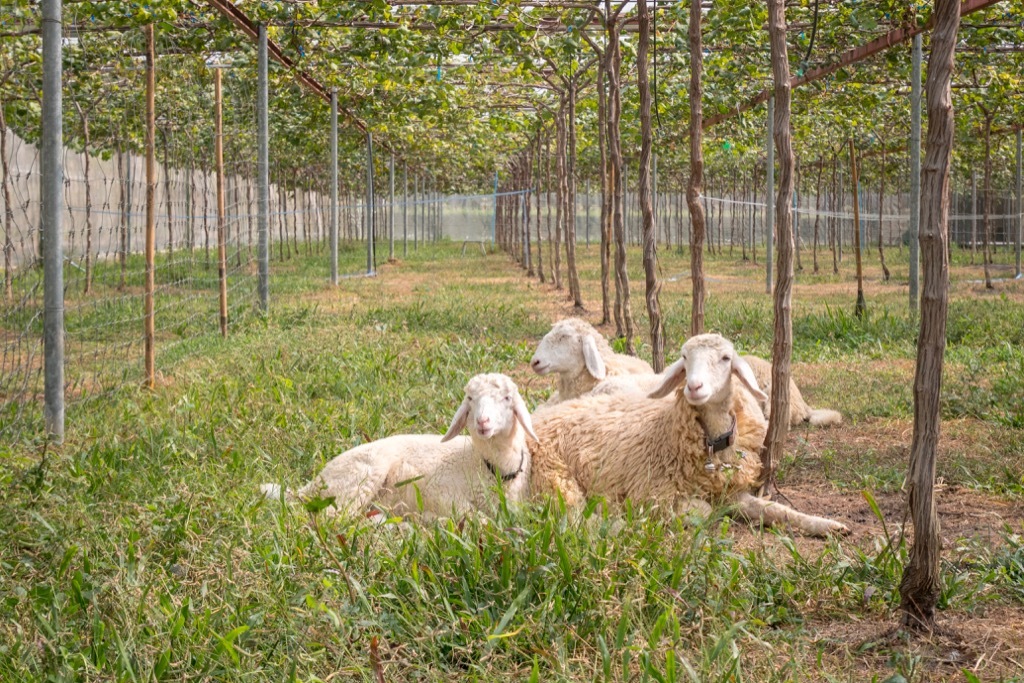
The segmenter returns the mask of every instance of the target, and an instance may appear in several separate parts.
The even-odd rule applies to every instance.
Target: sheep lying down
[[[653,374],[653,370],[647,362],[632,356],[615,353],[608,342],[593,326],[580,318],[567,318],[557,322],[541,340],[531,360],[531,369],[539,375],[553,374],[557,376],[557,391],[550,397],[545,406],[554,405],[562,401],[578,397],[592,390],[599,382],[607,377],[645,375]]]
[[[794,427],[805,424],[821,427],[842,424],[842,415],[837,411],[825,408],[813,408],[807,404],[795,382],[790,378],[790,426]],[[594,395],[609,395],[621,393],[648,394],[664,382],[664,374],[634,374],[610,377],[596,384],[590,393]],[[770,396],[772,383],[772,367],[770,362],[755,356],[746,355],[742,357],[751,368],[759,387],[765,394]],[[766,419],[770,417],[770,401],[765,400],[760,406]]]
[[[818,536],[848,531],[840,522],[798,512],[790,507],[752,496],[761,481],[761,465],[758,450],[767,431],[767,423],[760,409],[735,410],[733,376],[740,382],[755,401],[767,400],[749,366],[728,341],[719,335],[698,335],[685,342],[679,359],[665,371],[661,384],[646,397],[632,393],[586,396],[553,406],[534,414],[534,428],[539,438],[533,446],[533,493],[558,493],[572,506],[595,494],[613,500],[656,501],[678,511],[706,509],[709,505],[729,503],[747,520],[772,525],[789,525],[806,534]]]
[[[372,502],[396,514],[417,513],[421,500],[424,516],[432,517],[463,513],[472,509],[485,507],[496,498],[495,486],[500,482],[507,500],[520,502],[528,496],[531,462],[525,435],[534,435],[530,416],[514,382],[503,374],[482,374],[472,378],[465,387],[465,395],[445,435],[418,434],[396,435],[355,447],[333,458],[314,479],[298,490],[283,492],[286,500],[307,500],[315,498],[334,498],[332,511],[356,514],[364,512]],[[282,492],[278,484],[266,484],[261,487],[267,498],[280,499]],[[459,435],[467,428],[470,436]]]

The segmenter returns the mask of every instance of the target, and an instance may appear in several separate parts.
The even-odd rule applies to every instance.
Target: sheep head
[[[529,436],[536,440],[529,413],[515,383],[508,376],[498,373],[475,375],[466,385],[463,399],[442,442],[450,441],[464,429],[468,429],[472,437],[486,440],[496,435],[508,435],[514,430],[516,421],[520,424]]]
[[[600,335],[590,324],[577,318],[567,318],[554,324],[552,328],[541,340],[531,360],[531,367],[537,374],[544,375],[551,373],[572,376],[577,376],[586,371],[595,379],[600,380],[606,378],[607,372],[601,351],[601,345],[607,346],[607,342]]]
[[[684,384],[683,395],[687,402],[694,406],[723,401],[731,393],[731,375],[735,374],[758,401],[765,401],[769,398],[759,387],[752,369],[736,351],[731,342],[717,334],[701,334],[690,338],[682,346],[679,359],[664,371],[665,379],[661,386],[650,394],[649,398],[663,398]]]

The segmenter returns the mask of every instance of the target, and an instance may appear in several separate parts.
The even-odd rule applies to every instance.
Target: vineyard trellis
[[[79,405],[127,385],[158,385],[162,369],[271,310],[271,261],[312,260],[328,282],[380,274],[377,246],[387,241],[388,259],[395,259],[396,210],[403,211],[403,257],[409,253],[408,212],[414,256],[426,241],[494,242],[529,275],[566,292],[575,311],[586,311],[576,259],[582,220],[589,247],[590,205],[599,203],[603,323],[613,323],[626,353],[637,353],[636,316],[645,317],[655,367],[664,366],[659,290],[666,278],[691,278],[691,334],[703,331],[708,288],[702,259],[736,247],[765,269],[765,289],[776,301],[772,420],[764,458],[769,489],[786,434],[793,278],[801,277],[803,249],[828,249],[836,275],[853,253],[859,285],[854,311],[866,315],[862,263],[876,251],[885,282],[903,279],[886,261],[885,249],[908,247],[909,307],[919,308],[918,242],[925,257],[910,501],[923,550],[914,550],[904,586],[904,627],[930,628],[936,596],[938,535],[932,498],[949,258],[958,249],[979,262],[985,288],[1021,275],[1021,148],[1024,30],[1020,0],[937,0],[934,7],[845,2],[809,3],[611,2],[248,2],[167,0],[151,3],[16,1],[0,15],[0,146],[4,239],[4,294],[0,317],[0,435],[64,437],[65,398]],[[634,313],[628,254],[636,246],[643,252],[645,311]],[[666,276],[658,270],[658,249],[690,250],[690,273]],[[921,165],[921,78],[925,37],[930,51],[927,87],[929,142]],[[601,188],[599,202],[578,190],[594,179]],[[396,161],[403,169],[403,195],[396,199]]]

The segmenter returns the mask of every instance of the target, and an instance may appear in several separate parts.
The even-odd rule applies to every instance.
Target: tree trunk
[[[598,54],[598,137],[601,165],[601,244],[600,249],[602,302],[602,325],[611,322],[610,280],[611,238],[611,200],[610,179],[611,173],[607,147],[607,109],[606,70],[605,55]]]
[[[793,227],[796,263],[796,270],[802,273],[803,269],[801,258],[801,245],[799,204],[800,190],[802,175],[802,167],[798,167],[795,184],[795,190],[793,196],[793,202],[795,206],[793,214]]]
[[[883,281],[888,282],[890,279],[890,272],[886,265],[883,244],[884,195],[886,166],[886,149],[883,141],[882,157],[880,171],[879,200],[878,217],[879,215],[878,236],[878,249],[881,265],[883,272]]]
[[[169,160],[169,144],[167,131],[165,129],[163,137],[163,165],[165,196],[165,203],[167,214],[168,246],[168,262],[173,264],[174,243],[173,232],[174,228],[173,219],[173,211],[171,191],[171,180],[170,176],[171,170]]]
[[[118,160],[117,164],[119,179],[119,206],[120,210],[119,249],[118,257],[120,274],[118,290],[123,292],[126,287],[127,267],[128,236],[130,213],[130,207],[128,197],[130,191],[125,174],[125,156],[121,147],[119,134],[117,148]],[[126,163],[131,163],[130,154]]]
[[[926,83],[927,117],[928,127],[925,157],[921,174],[920,241],[923,279],[920,328],[914,387],[914,423],[908,479],[910,513],[914,527],[913,542],[900,586],[902,625],[909,630],[930,631],[934,628],[934,611],[939,597],[941,537],[934,498],[935,460],[940,428],[940,398],[948,299],[948,248],[949,174],[954,135],[954,120],[951,91],[955,47],[960,18],[960,0],[936,0]]]
[[[565,102],[563,93],[562,103],[556,115],[556,210],[554,244],[554,270],[553,277],[556,290],[562,290],[561,261],[561,246],[565,217],[567,213],[565,209],[567,190],[565,162],[565,128],[564,124]]]
[[[622,158],[620,125],[621,113],[621,100],[620,77],[622,56],[619,35],[620,27],[617,21],[610,21],[608,27],[608,37],[610,54],[608,75],[610,104],[608,125],[609,129],[609,148],[613,173],[612,181],[613,193],[613,227],[616,247],[615,258],[616,282],[617,287],[616,296],[616,320],[617,334],[626,338],[626,352],[631,355],[636,355],[633,339],[633,326],[626,256],[624,213],[624,185],[622,177],[623,162]],[[606,0],[606,11],[610,15],[610,0]]]
[[[577,192],[576,169],[576,149],[577,145],[576,130],[576,83],[571,81],[568,85],[568,95],[566,125],[567,132],[566,169],[567,191],[566,202],[567,214],[565,224],[567,229],[565,234],[566,244],[567,275],[569,280],[569,288],[575,311],[580,312],[584,310],[576,261],[576,198]]]
[[[777,258],[774,297],[774,339],[772,357],[771,413],[762,458],[764,477],[762,492],[771,492],[775,486],[775,471],[782,456],[789,427],[790,403],[789,386],[792,343],[791,296],[793,276],[793,254],[792,205],[795,159],[792,147],[790,124],[791,94],[789,65],[786,40],[785,0],[769,0],[769,29],[775,101],[773,132],[779,167],[778,195],[775,200]]]
[[[704,161],[702,147],[702,71],[703,67],[701,25],[701,0],[691,0],[689,17],[690,77],[689,99],[690,105],[690,175],[687,190],[687,203],[690,215],[691,230],[690,241],[690,256],[692,291],[690,335],[702,334],[704,328],[705,284],[703,266],[703,254],[705,234],[705,217],[703,204],[701,200]]]
[[[85,268],[85,280],[82,293],[87,294],[91,291],[92,279],[92,206],[90,172],[90,138],[89,123],[87,114],[79,108],[79,112],[82,120],[84,147],[83,151],[84,165],[85,205],[86,239],[84,264]]]
[[[866,310],[866,304],[864,295],[861,248],[861,233],[859,211],[859,181],[856,151],[852,138],[848,140],[849,145],[851,169],[852,193],[854,216],[854,245],[856,261],[857,291],[857,298],[855,306],[855,315],[859,318],[863,316]]]
[[[13,298],[13,240],[12,236],[13,222],[13,213],[9,185],[9,166],[7,158],[7,127],[2,105],[0,105],[0,187],[4,202],[4,243],[3,247],[4,261],[4,299],[10,302]]]
[[[813,273],[818,275],[819,271],[818,252],[821,203],[822,177],[824,162],[823,158],[819,159],[815,198],[815,219],[813,231]]]
[[[536,225],[537,259],[537,274],[541,283],[545,283],[545,277],[543,265],[543,243],[541,231],[541,206],[542,158],[542,144],[544,136],[542,131],[539,127],[537,137],[536,172],[535,179],[536,215],[535,219]]]
[[[991,262],[990,247],[991,182],[991,138],[992,116],[983,107],[984,121],[984,151],[985,155],[983,189],[983,199],[984,203],[983,212],[982,238],[983,242],[983,252],[982,256],[985,284],[986,289],[990,290],[994,289],[989,266]]]
[[[640,165],[638,179],[640,207],[643,219],[643,261],[645,273],[646,303],[649,318],[653,368],[656,373],[661,373],[665,365],[663,332],[659,299],[660,285],[657,279],[657,232],[652,201],[651,172],[651,161],[653,142],[651,115],[651,93],[648,72],[648,66],[651,20],[647,0],[638,3],[639,38],[637,61],[637,83],[640,96],[641,146],[639,161]]]
[[[841,206],[838,200],[840,196],[838,192],[838,159],[834,154],[832,162],[832,201],[831,203],[832,213],[836,215],[831,217],[832,228],[830,234],[830,244],[832,253],[833,267],[833,275],[839,274],[838,263],[839,219],[838,215],[841,210]]]
[[[549,135],[545,144],[545,167],[546,219],[547,240],[549,251],[549,281],[555,285],[555,273],[553,265],[553,260],[554,256],[551,251],[554,243],[552,232],[552,210],[551,187],[551,141]]]

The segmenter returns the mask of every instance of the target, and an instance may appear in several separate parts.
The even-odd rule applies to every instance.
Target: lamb
[[[818,536],[849,531],[839,522],[806,514],[751,495],[761,480],[761,463],[757,453],[767,431],[767,423],[760,410],[734,410],[733,375],[741,382],[754,400],[767,401],[751,369],[728,340],[714,333],[694,336],[683,344],[680,358],[664,372],[662,384],[645,398],[630,393],[582,397],[534,414],[537,443],[531,444],[533,469],[531,484],[532,493],[559,493],[569,505],[578,505],[589,495],[602,495],[613,501],[628,499],[663,502],[677,511],[708,509],[708,505],[725,500],[735,504],[739,515],[753,522],[759,520],[770,526],[788,524],[805,533]],[[674,392],[674,400],[661,400]]]
[[[531,463],[525,435],[536,438],[529,413],[514,382],[507,376],[495,373],[475,375],[466,385],[464,397],[445,436],[418,434],[396,435],[355,447],[333,458],[313,480],[296,491],[286,491],[284,498],[289,501],[333,497],[334,512],[360,513],[372,502],[399,514],[418,511],[417,488],[425,517],[443,516],[485,506],[488,493],[499,477],[506,499],[513,502],[524,500],[528,493]],[[281,499],[281,487],[276,484],[265,484],[260,488],[269,499]],[[470,437],[459,435],[467,427]]]
[[[808,423],[815,426],[829,426],[842,424],[842,416],[839,412],[831,409],[813,409],[805,401],[797,385],[791,378],[789,383],[790,401],[790,426],[795,427],[803,423]],[[772,377],[772,367],[770,362],[761,358],[753,356],[743,356],[751,368],[761,389],[767,394],[771,395]],[[770,417],[770,401],[764,403],[764,413],[766,418]]]
[[[790,426],[795,427],[803,423],[821,427],[841,424],[842,418],[840,413],[831,409],[813,409],[805,402],[799,389],[794,381],[790,378]],[[607,378],[599,383],[589,392],[594,395],[625,393],[640,393],[647,394],[660,386],[664,379],[663,375],[645,375],[639,374]],[[755,356],[747,355],[742,358],[747,362],[757,380],[758,386],[765,394],[770,396],[772,383],[771,372],[771,362]],[[770,417],[770,401],[765,401],[761,406],[766,419]]]
[[[549,406],[578,397],[590,391],[602,380],[610,376],[641,374],[654,374],[651,365],[636,357],[615,353],[602,335],[587,322],[578,318],[566,318],[554,324],[551,330],[542,338],[531,360],[531,368],[539,375],[554,373],[558,375],[558,388],[545,405]]]

